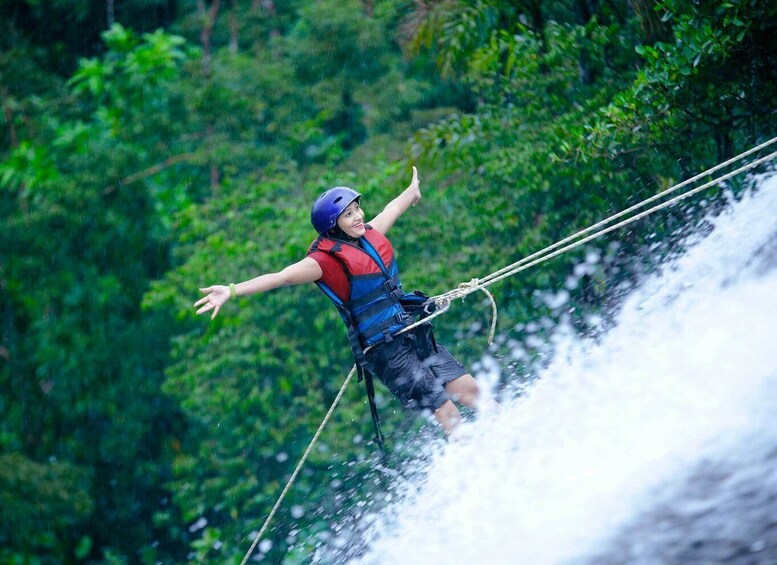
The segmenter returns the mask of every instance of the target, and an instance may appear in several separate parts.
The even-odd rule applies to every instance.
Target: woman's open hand
[[[230,290],[228,286],[220,285],[214,285],[209,287],[198,289],[207,295],[194,303],[195,308],[202,306],[197,310],[196,314],[201,314],[213,310],[213,313],[210,319],[214,319],[223,305],[230,299]]]

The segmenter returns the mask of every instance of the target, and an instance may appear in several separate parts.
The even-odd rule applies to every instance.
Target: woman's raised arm
[[[413,176],[410,185],[397,197],[387,204],[383,211],[370,221],[369,224],[380,233],[385,234],[392,227],[395,222],[410,206],[414,206],[421,198],[421,194],[419,186],[419,181],[416,167],[413,165]]]

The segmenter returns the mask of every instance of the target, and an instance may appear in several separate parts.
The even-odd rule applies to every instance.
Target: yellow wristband
[[[230,294],[230,298],[234,299],[237,295],[236,292],[236,288],[234,283],[230,283],[229,286]]]

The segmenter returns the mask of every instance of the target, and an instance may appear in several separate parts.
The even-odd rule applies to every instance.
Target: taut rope
[[[254,539],[251,546],[241,562],[241,565],[245,565],[250,556],[253,552],[268,527],[270,522],[274,516],[309,455],[313,447],[332,415],[346,388],[356,371],[356,366],[354,366],[349,373],[337,395],[303,455],[292,474],[282,492],[265,521],[262,527]]]
[[[492,297],[486,287],[580,246],[591,240],[625,226],[657,211],[664,209],[743,172],[754,168],[777,157],[777,151],[758,159],[684,193],[627,218],[606,228],[603,227],[617,219],[637,210],[652,202],[675,191],[684,186],[775,142],[777,137],[738,156],[712,168],[647,199],[629,208],[578,232],[480,279],[474,278],[445,293],[432,297],[438,309],[427,317],[402,329],[399,333],[408,331],[444,313],[454,299],[463,298],[478,290],[486,292],[491,300],[493,315],[490,342],[493,337],[495,325],[496,308]],[[591,234],[581,239],[577,239],[587,234]]]

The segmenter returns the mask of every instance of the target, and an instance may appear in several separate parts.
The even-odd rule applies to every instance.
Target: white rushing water
[[[602,562],[666,563],[657,549],[632,550],[629,558],[606,559],[614,538],[662,504],[676,502],[671,514],[693,513],[699,502],[678,496],[678,489],[702,468],[713,469],[731,461],[746,461],[748,452],[773,453],[777,446],[777,175],[759,182],[759,189],[710,219],[715,229],[626,298],[614,327],[596,342],[562,334],[552,363],[523,396],[503,402],[499,410],[465,426],[462,440],[447,445],[432,456],[422,484],[381,511],[366,532],[367,553],[348,562],[355,564],[481,564],[529,564],[586,563],[598,555]],[[750,471],[751,481],[777,482],[774,462],[761,474]],[[754,562],[767,543],[753,539]],[[705,510],[723,504],[706,494]]]

